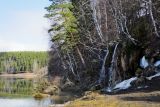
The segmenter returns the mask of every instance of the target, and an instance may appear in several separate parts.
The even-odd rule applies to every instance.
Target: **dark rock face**
[[[160,84],[159,83],[160,77],[159,76],[157,77],[152,78],[154,79],[149,80],[144,77],[142,78],[143,77],[136,79],[138,80],[134,81],[131,83],[132,87],[131,86],[130,90],[127,91],[147,91],[145,92],[151,91],[155,91],[160,89]]]
[[[127,78],[129,78],[136,75],[136,70],[141,67],[140,66],[140,60],[142,56],[146,56],[149,61],[149,65],[151,65],[144,69],[143,68],[141,73],[139,74],[138,79],[139,80],[135,81],[136,86],[145,85],[147,82],[146,77],[156,74],[155,73],[156,68],[153,66],[154,62],[160,59],[160,38],[156,37],[155,32],[150,29],[153,29],[152,22],[150,21],[150,17],[149,15],[145,15],[141,17],[138,17],[137,14],[138,8],[137,11],[133,4],[137,5],[138,6],[137,2],[131,0],[126,2],[127,1],[122,1],[122,6],[123,4],[122,11],[124,8],[124,13],[127,13],[126,17],[130,23],[127,23],[128,30],[132,37],[136,40],[136,44],[134,44],[122,31],[120,35],[117,32],[116,25],[119,25],[114,21],[116,16],[110,11],[114,8],[111,7],[117,8],[119,8],[117,4],[117,7],[114,7],[116,4],[112,4],[113,2],[109,0],[105,1],[106,0],[99,0],[96,4],[96,9],[98,13],[97,17],[100,22],[101,26],[101,30],[103,33],[104,38],[107,38],[108,42],[113,45],[109,45],[110,53],[106,62],[106,68],[110,67],[113,53],[113,49],[115,45],[114,41],[120,42],[120,46],[118,46],[117,57],[117,63],[118,67],[116,73],[116,79],[121,78],[121,80],[123,80]],[[109,82],[108,81],[108,77],[107,76],[105,81]],[[129,3],[131,8],[127,8]],[[108,74],[108,70],[106,70],[106,74]],[[117,0],[117,3],[121,2]],[[118,16],[118,18],[120,17],[122,16]]]
[[[157,68],[153,66],[149,66],[143,70],[140,71],[139,74],[136,75],[138,79],[134,81],[131,83],[133,87],[145,87],[147,84],[149,80],[148,81],[146,77],[149,77],[155,75],[156,74],[155,69]]]
[[[61,60],[61,57],[60,57],[58,52],[54,49],[48,54],[50,54],[50,58],[48,67],[48,71],[49,75],[54,77],[55,75],[55,77],[58,76],[63,76],[64,74],[64,68],[63,64]]]
[[[131,83],[133,89],[134,86],[134,88],[141,87],[145,87],[146,83],[147,85],[147,81],[146,77],[142,76],[141,77]]]
[[[156,72],[155,73],[156,67],[152,66],[147,66],[149,67],[145,68],[141,75],[145,77],[148,77],[154,75]]]

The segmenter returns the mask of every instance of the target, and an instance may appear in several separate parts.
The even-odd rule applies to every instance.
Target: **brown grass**
[[[93,92],[88,95],[86,95],[83,97],[74,101],[70,102],[71,103],[65,106],[66,107],[160,107],[160,102],[150,101],[145,100],[146,97],[150,97],[152,99],[153,96],[156,96],[160,94],[159,90],[158,92],[144,93],[134,93],[130,94],[114,95],[101,95],[97,93],[93,93]],[[124,98],[129,98],[127,97],[136,98],[138,99],[133,101],[132,99],[124,100]],[[156,97],[159,99],[160,99],[160,97]],[[141,98],[142,98],[141,100],[137,100]]]

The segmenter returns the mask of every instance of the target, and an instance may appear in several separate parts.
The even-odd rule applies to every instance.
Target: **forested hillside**
[[[62,79],[64,84],[68,81],[73,82],[75,86],[79,86],[83,89],[90,89],[93,87],[98,87],[102,89],[104,88],[109,91],[113,91],[116,85],[126,79],[133,77],[137,77],[141,81],[145,82],[147,76],[150,76],[157,73],[157,69],[156,62],[160,60],[160,16],[159,8],[160,4],[159,1],[155,0],[69,0],[49,0],[52,2],[50,6],[46,8],[48,12],[46,15],[47,18],[51,20],[51,27],[48,31],[51,37],[52,45],[52,50],[50,53],[49,70],[49,74],[53,76],[53,78],[58,76]],[[59,85],[62,86],[63,84]]]
[[[47,66],[48,62],[47,63],[48,59],[48,53],[46,52],[1,52],[0,55],[0,73],[15,73],[28,72],[32,72],[36,70],[38,70],[42,68]]]

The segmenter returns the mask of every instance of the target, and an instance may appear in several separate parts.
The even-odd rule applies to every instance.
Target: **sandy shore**
[[[31,79],[37,77],[37,75],[33,73],[20,73],[18,74],[1,74],[0,77],[13,78],[22,78]]]

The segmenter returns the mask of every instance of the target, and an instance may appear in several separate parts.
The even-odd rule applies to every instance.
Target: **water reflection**
[[[11,97],[16,96],[20,96],[18,97],[22,96],[24,97],[25,96],[31,96],[33,91],[33,80],[22,79],[12,78],[0,78],[0,97],[9,96],[7,97],[11,96],[9,97],[13,96]]]
[[[7,99],[9,98],[1,99],[0,97],[0,107],[47,107],[54,102],[51,102],[53,101],[48,98],[40,100],[36,100],[32,98],[28,98],[14,99]]]
[[[11,78],[0,78],[0,107],[47,107],[55,102],[49,98],[45,98],[41,100],[37,100],[32,97],[33,92],[35,91],[34,88],[37,84],[38,83],[34,81],[36,80],[31,79],[27,79]]]

